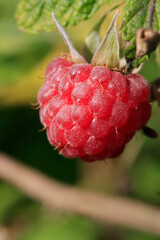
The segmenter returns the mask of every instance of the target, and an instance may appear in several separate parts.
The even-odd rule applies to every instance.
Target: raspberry
[[[150,87],[146,80],[141,76],[137,74],[128,74],[126,77],[119,72],[119,45],[117,35],[116,24],[118,16],[118,12],[116,12],[109,29],[94,55],[90,64],[76,51],[69,37],[53,13],[52,16],[59,31],[70,51],[70,55],[65,55],[53,60],[46,69],[46,79],[38,94],[38,102],[40,106],[40,120],[46,129],[48,139],[51,145],[55,146],[65,157],[72,158],[78,157],[85,161],[92,162],[98,160],[102,160],[106,158],[114,158],[120,155],[123,151],[126,145],[132,138],[137,130],[143,128],[150,117],[151,113],[151,105],[149,101]],[[113,47],[111,52],[109,48],[110,42]],[[118,69],[114,72],[112,69]]]
[[[137,74],[131,74],[124,76],[119,72],[113,71],[103,66],[94,66],[90,64],[82,64],[74,63],[68,58],[59,57],[50,63],[46,71],[46,79],[38,94],[38,102],[40,106],[40,119],[42,124],[46,127],[48,140],[50,144],[58,148],[61,154],[69,158],[79,157],[85,161],[92,162],[96,160],[102,160],[106,158],[114,158],[120,155],[123,151],[127,142],[131,140],[137,130],[143,128],[150,117],[151,113],[151,105],[149,101],[150,88],[146,80],[141,76]]]

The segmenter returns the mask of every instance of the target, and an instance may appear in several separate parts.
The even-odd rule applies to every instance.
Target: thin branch
[[[17,162],[10,157],[4,154],[0,153],[0,178],[10,183],[19,189],[24,193],[30,197],[44,204],[53,209],[58,208],[70,212],[86,216],[100,222],[113,224],[119,226],[135,228],[160,236],[160,208],[144,203],[138,201],[134,201],[129,199],[116,196],[99,195],[82,190],[59,183],[45,176],[37,171],[32,169]]]
[[[156,0],[151,0],[150,14],[149,19],[148,28],[152,28],[153,18],[154,13],[155,5]]]
[[[160,78],[158,78],[154,79],[150,84],[151,90],[151,97],[150,95],[151,101],[156,101],[157,101],[157,102],[160,107]]]

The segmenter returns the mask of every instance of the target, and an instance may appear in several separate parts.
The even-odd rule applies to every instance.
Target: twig
[[[150,84],[151,90],[151,96],[150,97],[151,101],[157,101],[157,102],[160,107],[160,78],[158,78],[154,79]]]
[[[95,194],[84,191],[77,188],[68,186],[64,184],[59,183],[45,176],[37,171],[32,169],[17,162],[10,157],[4,154],[0,153],[0,178],[12,184],[18,188],[24,193],[34,199],[52,208],[52,209],[59,208],[66,211],[82,215],[104,223],[108,223],[120,226],[126,227],[137,228],[137,229],[156,234],[156,235],[160,236],[160,209],[154,206],[125,198],[100,195]]]
[[[155,5],[156,0],[151,0],[150,14],[149,19],[148,28],[152,28],[153,18],[154,13]]]

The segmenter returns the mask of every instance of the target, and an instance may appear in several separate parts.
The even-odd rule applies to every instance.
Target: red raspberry
[[[94,66],[90,64],[75,64],[67,58],[59,57],[50,63],[46,71],[46,80],[43,85],[38,94],[38,102],[40,105],[40,115],[41,123],[46,127],[48,139],[51,144],[58,148],[61,154],[69,158],[79,157],[86,161],[91,161],[100,160],[111,157],[112,158],[119,156],[123,151],[127,142],[131,140],[136,130],[143,128],[150,117],[151,113],[151,106],[149,100],[150,88],[146,80],[141,76],[137,74],[131,74],[124,76],[119,72],[109,70],[107,67],[99,66]]]

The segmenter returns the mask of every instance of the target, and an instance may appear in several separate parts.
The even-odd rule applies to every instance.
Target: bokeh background
[[[17,28],[14,15],[18,0],[1,0],[0,3],[0,150],[11,155],[19,161],[37,169],[49,176],[60,181],[83,188],[102,193],[127,196],[133,199],[137,199],[160,206],[160,137],[156,139],[149,139],[140,132],[138,132],[123,154],[117,159],[109,161],[92,163],[88,164],[76,159],[72,160],[66,159],[53,150],[47,141],[45,132],[38,132],[42,127],[40,123],[38,110],[31,109],[31,103],[36,102],[36,98],[37,92],[44,80],[44,72],[47,65],[52,59],[67,50],[57,31],[50,33],[41,33],[38,35],[28,35]],[[12,186],[0,180],[0,240],[8,240],[12,239],[21,240],[90,240],[103,240],[107,239],[120,240],[158,240],[160,238],[138,231],[128,229],[124,229],[103,225],[85,218],[64,213],[56,210],[52,213],[46,208],[28,198]],[[75,27],[67,29],[78,50],[82,49],[84,40],[94,24],[107,9],[103,6],[91,19],[81,23]],[[149,82],[159,76],[159,70],[156,63],[155,54],[152,54],[150,60],[146,62],[141,73]],[[157,105],[157,103],[153,103],[153,113],[148,125],[154,129],[160,134],[160,110]],[[102,37],[108,26],[113,14],[110,14],[104,22],[101,28]]]

